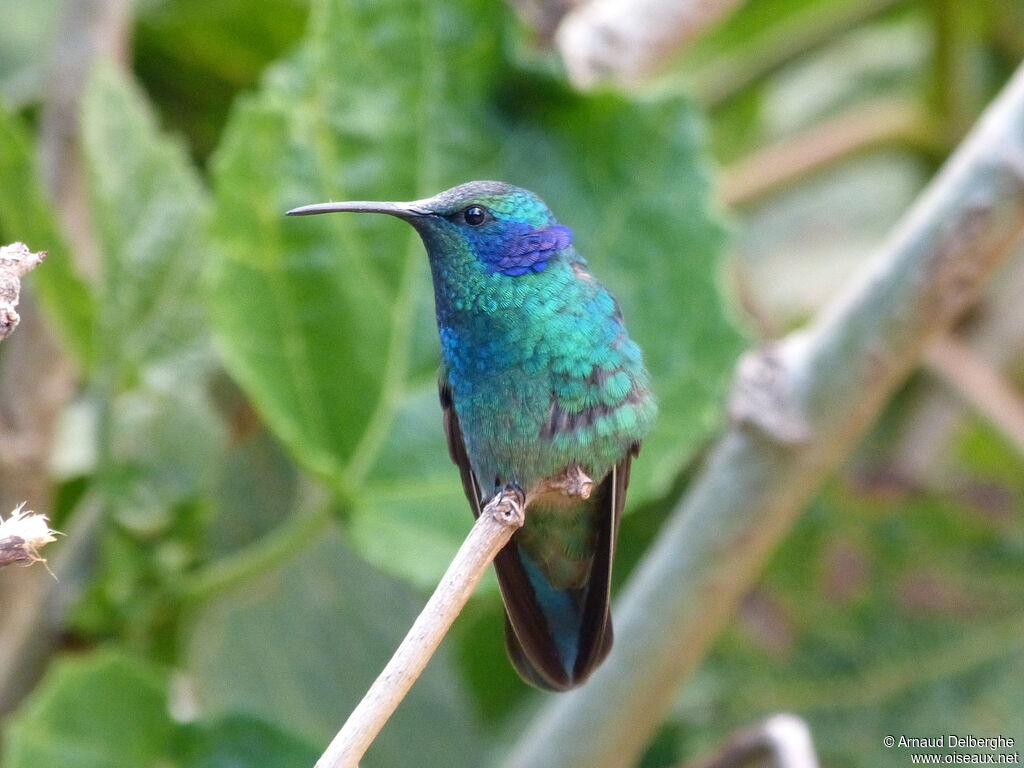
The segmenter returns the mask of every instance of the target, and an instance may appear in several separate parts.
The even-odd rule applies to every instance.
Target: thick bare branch
[[[587,685],[548,703],[525,731],[505,765],[512,767],[606,768],[635,764],[687,676],[692,672],[808,499],[855,445],[894,390],[916,365],[926,345],[960,316],[996,264],[1010,254],[1024,235],[1024,72],[1022,68],[927,189],[855,283],[805,330],[786,339],[775,350],[778,371],[772,398],[785,397],[784,418],[736,422],[714,446],[703,469],[631,579],[617,607],[617,647]],[[764,425],[787,423],[793,413],[806,428],[798,442]]]
[[[566,14],[556,34],[556,40],[571,80],[578,88],[591,88],[605,79],[622,83],[635,83],[650,75],[664,64],[665,60],[695,37],[741,4],[744,0],[592,0]]]

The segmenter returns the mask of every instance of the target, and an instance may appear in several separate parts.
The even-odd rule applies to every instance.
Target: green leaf
[[[118,390],[135,383],[143,367],[156,361],[178,360],[201,353],[205,341],[203,307],[197,283],[205,255],[203,236],[207,205],[206,195],[182,145],[161,135],[143,94],[113,66],[101,61],[90,78],[82,103],[83,148],[90,181],[90,197],[102,254],[102,278],[101,351],[104,374]]]
[[[148,92],[155,94],[163,123],[188,136],[191,148],[200,158],[205,158],[216,144],[231,104],[239,90],[251,88],[267,65],[293,47],[302,34],[308,12],[308,0],[262,0],[256,7],[248,0],[174,0],[174,2],[145,3],[135,8],[135,23],[132,30],[134,70]]]
[[[259,719],[241,716],[230,716],[211,724],[201,723],[187,727],[177,750],[181,768],[289,768],[313,764],[323,751]]]
[[[80,365],[86,366],[91,362],[95,309],[90,289],[78,274],[69,251],[56,223],[52,206],[41,188],[34,148],[25,127],[17,117],[0,104],[0,179],[0,231],[4,244],[14,241],[26,242],[32,251],[48,252],[47,260],[25,279],[38,293],[48,315],[53,321],[61,339]]]
[[[96,360],[86,400],[96,410],[97,486],[108,517],[120,525],[104,527],[99,572],[76,616],[91,632],[129,636],[134,644],[162,653],[173,654],[168,626],[175,620],[181,581],[199,553],[206,550],[200,523],[203,493],[224,453],[225,430],[211,402],[207,386],[215,365],[198,278],[207,252],[205,235],[208,199],[183,145],[161,133],[146,98],[124,72],[102,61],[90,75],[81,108],[83,155],[95,233],[100,252]]]
[[[769,77],[794,61],[801,61],[801,55],[824,43],[831,43],[852,31],[856,34],[870,26],[860,23],[876,14],[880,8],[892,4],[887,0],[764,0],[744,4],[712,29],[697,38],[679,58],[675,68],[692,89],[702,96],[702,101],[717,108],[746,89],[773,88],[781,78]],[[876,57],[883,58],[892,55],[914,55],[902,50],[874,49]],[[829,56],[842,59],[841,44],[829,49]],[[808,91],[831,88],[832,84],[819,80]],[[894,15],[898,20],[912,14]]]
[[[458,129],[450,136],[441,127],[446,112],[458,113],[466,99],[442,92],[453,83],[433,73],[459,71],[479,74],[475,46],[467,46],[448,61],[435,61],[441,54],[429,37],[410,45],[409,36],[423,24],[430,28],[454,22],[449,32],[456,35],[468,22],[444,7],[383,4],[348,8],[342,3],[320,3],[313,14],[309,39],[300,55],[271,71],[261,96],[244,102],[233,115],[214,167],[217,202],[214,232],[221,247],[210,262],[211,316],[229,367],[285,442],[307,464],[343,490],[357,490],[385,438],[406,378],[414,368],[426,374],[432,355],[416,352],[422,295],[430,292],[425,261],[414,234],[396,223],[342,217],[299,223],[282,217],[286,209],[310,200],[390,194],[408,197],[424,196],[460,177],[448,162],[433,170],[430,158],[450,147],[455,157],[487,156],[483,147],[457,146]],[[388,62],[383,67],[366,43],[366,31],[376,28],[387,42]],[[417,120],[388,120],[389,112],[399,105],[415,105]],[[389,190],[380,189],[380,178],[390,179]]]
[[[298,492],[299,471],[286,452],[263,425],[245,430],[235,429],[218,468],[209,501],[216,512],[215,522],[205,537],[212,555],[226,555],[255,542],[278,526],[283,518],[298,507],[300,499]],[[239,410],[246,408],[246,403],[234,403]]]
[[[425,251],[406,225],[384,217],[336,216],[286,220],[283,211],[303,203],[334,199],[414,199],[473,178],[503,178],[539,192],[575,233],[596,274],[619,296],[631,331],[645,349],[662,405],[662,418],[634,471],[633,492],[637,499],[666,492],[674,476],[719,424],[724,388],[741,340],[725,313],[717,288],[717,261],[725,232],[712,208],[699,120],[685,101],[642,106],[614,96],[580,97],[561,85],[516,71],[503,59],[499,33],[510,17],[483,3],[423,4],[400,0],[355,7],[341,0],[315,3],[308,38],[296,56],[270,70],[261,92],[236,109],[214,163],[216,248],[208,272],[210,314],[227,366],[299,461],[326,478],[346,499],[356,545],[374,561],[421,582],[433,581],[463,536],[471,518],[444,444],[434,385],[438,349]]]
[[[382,668],[417,614],[423,600],[403,586],[369,567],[332,533],[298,559],[203,605],[193,618],[185,662],[205,717],[245,714],[273,723],[307,741],[325,747]],[[481,732],[450,656],[442,648],[375,743],[362,765],[480,765]]]
[[[204,486],[213,466],[223,457],[224,429],[202,386],[206,367],[195,360],[181,359],[177,364],[153,365],[144,370],[142,379],[134,388],[115,396],[110,458],[115,470],[119,485],[111,501],[123,522],[150,535],[167,534],[160,527],[171,507],[195,497]]]
[[[172,736],[174,727],[166,708],[166,676],[160,669],[117,651],[102,651],[83,657],[62,659],[55,663],[42,683],[12,719],[6,733],[6,768],[142,768],[158,766]]]
[[[208,203],[205,192],[181,144],[162,135],[142,93],[117,69],[102,62],[91,75],[82,105],[83,148],[90,181],[90,195],[101,253],[101,304],[98,373],[101,402],[114,401],[100,427],[101,455],[117,464],[120,475],[135,480],[133,488],[122,488],[120,504],[141,520],[193,494],[220,445],[223,434],[204,387],[213,364],[198,277],[206,254],[204,231]]]

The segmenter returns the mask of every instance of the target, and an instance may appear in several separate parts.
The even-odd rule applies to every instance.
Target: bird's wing
[[[637,443],[614,467],[598,488],[597,503],[609,511],[605,514],[600,514],[599,519],[603,521],[599,528],[598,537],[583,609],[584,629],[581,633],[581,642],[574,671],[574,678],[577,683],[583,681],[603,660],[611,649],[613,638],[610,611],[612,568],[620,521],[630,477],[632,459],[640,449]]]
[[[472,469],[457,416],[454,409],[451,390],[443,373],[439,381],[439,396],[443,414],[445,432],[450,456],[453,462],[458,467],[465,495],[469,501],[475,518],[479,516],[484,502],[479,485]]]

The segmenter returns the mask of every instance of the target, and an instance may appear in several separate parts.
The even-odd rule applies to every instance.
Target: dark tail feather
[[[605,658],[612,647],[613,635],[609,607],[611,572],[615,538],[631,459],[628,455],[602,482],[595,492],[600,521],[588,582],[580,589],[556,589],[547,582],[540,570],[518,546],[515,537],[494,561],[506,608],[506,645],[510,659],[524,680],[540,688],[557,691],[567,690],[583,683]]]
[[[612,628],[610,620],[606,621],[599,655],[592,659],[590,666],[578,673],[574,670],[571,677],[560,664],[553,670],[549,668],[545,671],[528,656],[516,636],[510,621],[506,615],[505,628],[505,640],[507,653],[511,662],[522,679],[526,682],[540,689],[558,692],[568,690],[583,683],[592,671],[597,668],[607,655],[612,645]],[[558,679],[553,678],[551,671],[557,671],[559,675]]]
[[[601,663],[610,651],[613,639],[610,618],[606,618],[599,643],[595,645],[591,640],[589,656],[577,655],[577,662],[570,668],[563,664],[557,654],[553,655],[547,650],[540,654],[529,655],[519,640],[512,626],[510,619],[506,615],[505,628],[505,636],[506,648],[509,658],[521,678],[528,683],[540,689],[558,692],[568,690],[583,683]]]

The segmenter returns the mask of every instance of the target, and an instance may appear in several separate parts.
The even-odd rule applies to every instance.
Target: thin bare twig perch
[[[36,514],[31,511],[23,511],[24,503],[15,508],[6,520],[0,518],[0,567],[16,564],[31,564],[37,562],[45,562],[38,552],[41,547],[55,540],[54,533],[48,526],[46,516]]]
[[[498,495],[484,508],[434,592],[394,655],[316,764],[316,768],[355,768],[364,753],[421,673],[495,557],[508,542],[516,530],[523,525],[525,500],[519,492],[508,489]]]
[[[18,324],[20,319],[16,309],[20,296],[20,280],[21,276],[40,264],[46,256],[46,252],[32,253],[25,244],[18,242],[7,246],[0,247],[0,340],[6,338]]]
[[[764,389],[756,401],[774,410],[766,415],[760,407],[737,407],[747,418],[733,424],[712,449],[702,471],[631,578],[617,606],[616,647],[586,685],[550,701],[524,731],[505,765],[511,768],[615,768],[636,763],[688,675],[693,671],[804,505],[865,432],[893,392],[915,367],[927,344],[950,327],[974,298],[995,265],[1015,250],[1024,234],[1024,71],[1023,67],[923,194],[857,281],[807,328],[768,351],[751,353],[763,362],[741,367],[762,377],[740,389]]]

